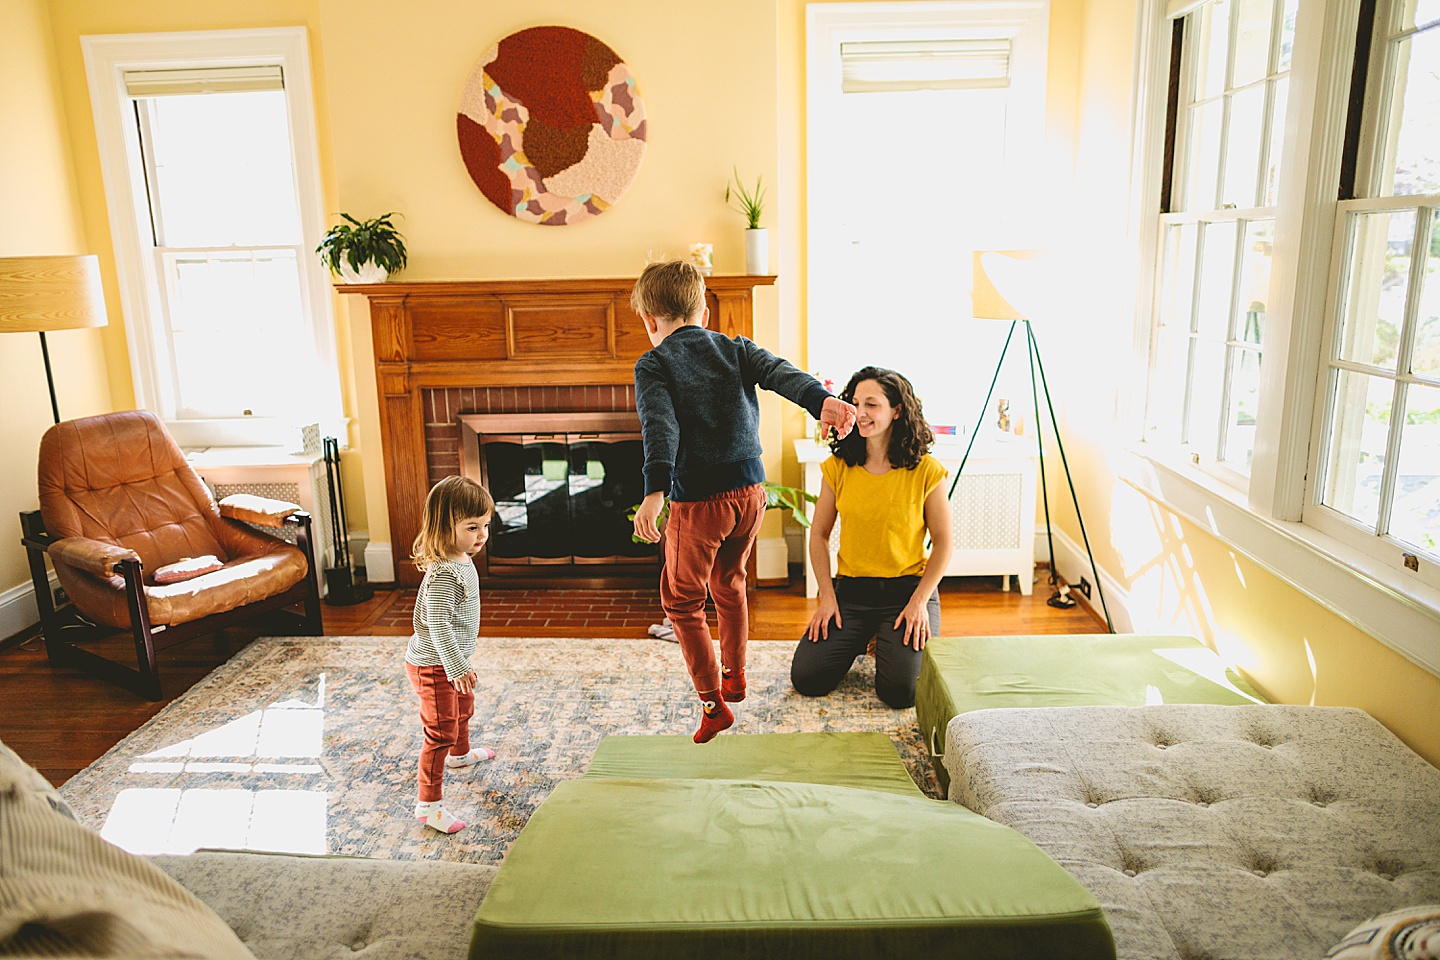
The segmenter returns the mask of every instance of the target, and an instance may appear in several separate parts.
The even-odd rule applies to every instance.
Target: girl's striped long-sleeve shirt
[[[405,662],[418,666],[443,666],[448,680],[453,682],[471,670],[469,658],[475,652],[479,623],[479,593],[478,574],[473,561],[436,560],[428,566],[418,592],[413,618],[414,633],[407,648]]]

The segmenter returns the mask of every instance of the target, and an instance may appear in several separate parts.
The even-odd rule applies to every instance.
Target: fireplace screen
[[[476,433],[473,446],[480,477],[497,503],[487,550],[489,571],[502,574],[507,566],[579,564],[656,564],[656,547],[632,541],[628,511],[643,498],[643,444],[638,430],[552,433]],[[461,417],[471,429],[490,425],[473,423],[483,416]],[[567,415],[569,421],[581,420],[586,414]]]

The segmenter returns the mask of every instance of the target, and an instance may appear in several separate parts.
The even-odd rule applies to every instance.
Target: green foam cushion
[[[559,784],[516,839],[476,915],[470,960],[542,960],[546,958],[743,958],[754,960],[969,958],[1087,960],[1114,957],[1113,941],[1099,904],[1074,878],[1021,835],[948,802],[824,784],[748,780],[614,779],[588,776]]]
[[[925,647],[916,692],[916,718],[931,750],[942,785],[948,787],[948,775],[940,761],[948,722],[957,715],[979,709],[1094,705],[1137,706],[1155,703],[1238,705],[1264,701],[1242,677],[1226,668],[1217,654],[1190,637],[1099,634],[948,638],[932,638]]]
[[[688,736],[607,736],[600,742],[584,776],[589,777],[668,779],[745,779],[826,784],[872,790],[909,796],[924,796],[905,767],[888,735],[876,732],[817,732],[725,736],[699,746]]]

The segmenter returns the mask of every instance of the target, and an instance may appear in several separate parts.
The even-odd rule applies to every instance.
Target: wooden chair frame
[[[46,532],[39,510],[21,512],[22,543],[26,548],[48,658],[52,664],[75,668],[130,690],[152,702],[163,699],[155,653],[197,636],[213,633],[264,612],[303,604],[304,615],[288,611],[297,618],[299,635],[323,636],[322,610],[311,532],[311,515],[302,511],[288,515],[283,522],[297,528],[297,544],[308,562],[308,572],[302,580],[281,594],[174,626],[152,626],[143,592],[142,565],[137,559],[123,560],[117,567],[124,580],[138,669],[77,646],[79,642],[92,641],[124,630],[90,624],[70,601],[57,608],[50,586],[45,559],[49,545],[57,541]]]

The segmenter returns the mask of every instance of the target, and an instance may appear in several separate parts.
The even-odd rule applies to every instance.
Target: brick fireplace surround
[[[634,411],[633,364],[650,345],[642,324],[628,306],[634,278],[425,282],[339,285],[338,291],[367,298],[373,337],[390,530],[398,585],[418,586],[420,575],[409,563],[400,562],[417,532],[425,495],[433,481],[461,473],[458,416],[463,413],[539,413]],[[715,276],[706,280],[711,328],[733,336],[753,336],[753,287],[775,283],[774,276]]]

